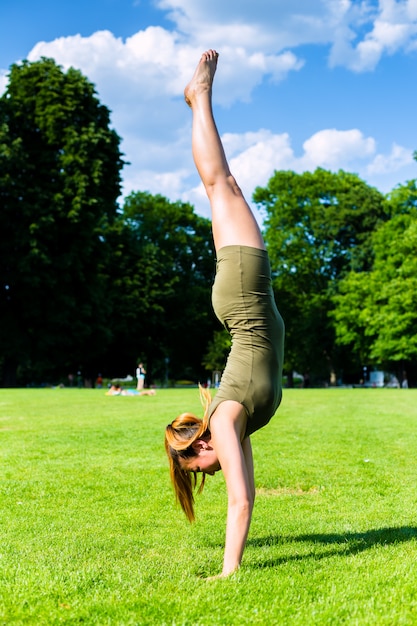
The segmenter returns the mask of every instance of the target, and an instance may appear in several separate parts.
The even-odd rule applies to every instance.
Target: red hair
[[[177,500],[190,522],[194,521],[195,517],[194,510],[194,497],[193,492],[197,485],[197,472],[182,468],[181,461],[197,456],[192,444],[199,439],[208,437],[210,433],[208,426],[208,408],[211,401],[211,395],[208,389],[200,388],[200,398],[204,408],[204,418],[200,419],[192,413],[184,413],[180,415],[170,424],[165,429],[165,449],[170,463],[170,475]],[[205,483],[205,475],[203,471],[201,482],[197,493],[201,493]]]

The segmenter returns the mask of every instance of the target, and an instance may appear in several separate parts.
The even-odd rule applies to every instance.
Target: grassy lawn
[[[47,389],[43,390],[0,390],[0,624],[183,625],[375,625],[417,624],[417,390],[356,389],[286,390],[281,408],[268,427],[253,436],[257,495],[252,525],[241,569],[229,579],[206,582],[204,578],[221,570],[227,498],[221,473],[208,479],[205,491],[197,500],[197,522],[191,527],[174,503],[163,446],[163,427],[184,409],[201,414],[197,390],[160,390],[155,397],[106,397],[103,390]]]

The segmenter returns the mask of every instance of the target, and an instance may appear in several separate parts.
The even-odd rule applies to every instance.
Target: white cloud
[[[274,134],[268,130],[262,129],[258,131],[240,134],[234,133],[227,133],[222,136],[222,140],[231,170],[248,202],[251,202],[252,194],[257,186],[265,186],[275,170],[280,169],[292,169],[296,162],[290,143],[289,135],[285,134]],[[183,200],[193,203],[202,214],[209,215],[209,207],[203,186],[199,184],[183,195]],[[259,222],[262,223],[262,216],[256,208],[252,207]]]
[[[195,63],[202,51],[202,44],[194,45],[189,39],[186,43],[176,31],[171,32],[159,27],[148,27],[123,41],[108,31],[99,31],[88,37],[77,35],[57,39],[51,42],[39,42],[27,56],[32,62],[43,56],[53,57],[65,68],[72,66],[79,68],[96,84],[102,97],[110,102],[125,102],[133,94],[139,97],[141,102],[156,98],[181,96],[185,85],[194,71]],[[266,53],[258,48],[254,53],[247,47],[231,45],[227,31],[220,47],[222,58],[222,72],[216,84],[215,101],[224,105],[230,105],[239,100],[248,101],[254,87],[260,84],[266,75],[275,81],[283,80],[289,72],[301,69],[303,62],[293,52],[287,51],[277,54]],[[240,72],[235,72],[238,63]]]
[[[126,196],[135,191],[146,191],[155,195],[162,195],[174,201],[182,197],[184,188],[186,188],[186,181],[190,175],[189,169],[175,170],[168,172],[160,172],[148,169],[137,169],[135,170],[129,170],[124,178],[123,196]]]
[[[342,131],[334,129],[325,129],[316,133],[304,142],[302,154],[297,155],[292,147],[290,138],[287,133],[275,134],[268,130],[262,129],[257,132],[237,134],[226,133],[222,138],[226,153],[229,159],[231,171],[237,179],[240,185],[251,193],[255,187],[265,185],[272,174],[274,170],[294,170],[300,173],[321,167],[335,171],[339,169],[348,169],[349,165],[360,165],[363,170],[369,163],[369,159],[376,160],[376,141],[371,137],[366,137],[357,129]],[[392,153],[399,160],[399,155],[411,154],[403,148],[396,146],[396,151]]]
[[[376,8],[364,1],[357,4],[352,2],[337,27],[334,41],[330,56],[330,65],[343,65],[354,71],[360,72],[373,70],[380,61],[384,54],[393,54],[399,51],[408,52],[417,46],[417,0],[379,0]]]
[[[338,7],[343,7],[345,0],[320,0],[313,2],[309,0],[258,0],[254,2],[250,0],[214,0],[209,3],[201,3],[194,0],[158,0],[157,7],[169,11],[170,17],[180,32],[184,33],[204,46],[216,47],[227,42],[233,46],[245,45],[247,50],[261,49],[268,53],[276,52],[307,43],[321,43],[329,41],[329,29],[338,13]]]
[[[383,175],[398,171],[409,165],[413,165],[414,161],[413,156],[413,151],[405,148],[394,143],[390,154],[386,155],[379,154],[367,165],[366,170],[369,175]]]
[[[365,138],[361,132],[357,129],[347,130],[326,129],[316,133],[306,141],[303,145],[305,153],[302,159],[302,163],[306,169],[311,169],[317,167],[323,167],[333,169],[344,168],[350,165],[353,161],[363,159],[373,154],[375,150],[375,142],[373,138]]]
[[[146,100],[156,96],[165,95],[173,96],[181,93],[180,87],[184,63],[185,52],[191,52],[193,59],[197,52],[186,46],[178,46],[178,37],[176,33],[152,26],[126,39],[116,38],[110,31],[99,31],[88,37],[77,35],[59,38],[51,42],[39,42],[27,56],[31,62],[43,56],[51,56],[65,68],[72,66],[79,68],[98,86],[101,93],[106,92],[121,99],[125,99],[125,89],[129,93],[140,90],[141,100]],[[124,90],[118,91],[122,85]]]
[[[224,65],[224,76],[229,79],[235,76],[236,60],[240,67],[240,83],[236,79],[229,90],[227,80],[217,82],[218,102],[229,104],[234,100],[249,100],[252,89],[268,74],[274,80],[282,80],[290,72],[298,70],[303,66],[303,59],[299,58],[296,50],[298,46],[320,44],[330,46],[330,65],[343,65],[355,71],[373,70],[384,53],[392,54],[400,50],[409,51],[417,46],[417,0],[292,0],[227,0],[213,0],[210,4],[186,0],[159,0],[154,3],[168,14],[174,25],[173,31],[153,25],[123,41],[108,31],[97,32],[89,37],[74,36],[38,43],[29,54],[29,60],[37,59],[41,55],[54,56],[65,66],[72,64],[81,69],[98,84],[113,80],[117,83],[128,77],[131,83],[144,86],[144,96],[155,92],[180,95],[184,84],[193,68],[195,58],[205,47],[216,47],[221,51]]]
[[[232,172],[240,183],[246,190],[246,195],[252,193],[255,187],[265,185],[275,169],[287,169],[294,161],[294,155],[290,143],[290,139],[287,133],[277,135],[265,130],[262,130],[257,133],[246,133],[243,137],[244,142],[249,144],[241,153],[236,155],[230,159],[230,167]],[[228,139],[226,135],[224,139],[227,152]]]
[[[277,55],[301,45],[322,44],[331,46],[330,64],[345,66],[354,71],[372,71],[384,54],[392,54],[400,50],[409,51],[417,46],[417,0],[309,0],[256,0],[227,0],[217,0],[210,3],[198,3],[193,0],[159,0],[158,7],[167,11],[179,32],[186,34],[190,40],[204,46],[223,48],[226,42],[233,49],[243,44],[248,54],[261,50],[266,54]]]
[[[417,20],[417,0],[409,0],[407,6],[407,12],[411,20]]]
[[[342,131],[334,129],[325,129],[316,133],[304,142],[302,154],[298,155],[293,151],[289,134],[275,134],[268,130],[262,129],[256,132],[239,134],[227,133],[221,137],[230,163],[230,168],[249,203],[256,186],[265,186],[275,170],[292,170],[300,174],[306,171],[314,171],[318,166],[333,171],[341,169],[355,172],[363,179],[376,186],[383,192],[387,192],[398,184],[398,171],[409,172],[408,178],[416,177],[417,173],[411,150],[398,145],[393,146],[389,155],[377,153],[376,140],[371,137],[366,137],[357,129]],[[209,207],[203,186],[199,184],[182,194],[182,200],[191,202],[201,214],[209,216]],[[251,206],[260,224],[264,218],[256,206]]]
[[[7,74],[7,73],[9,73],[4,70],[0,70],[0,95],[5,91],[8,81]]]

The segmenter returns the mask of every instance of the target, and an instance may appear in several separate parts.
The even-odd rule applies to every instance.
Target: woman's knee
[[[227,183],[229,187],[235,196],[239,196],[243,197],[243,194],[236,180],[233,175],[230,174],[227,178]]]
[[[206,185],[206,189],[209,199],[213,200],[220,197],[228,198],[232,199],[240,198],[244,199],[243,194],[236,180],[232,175],[227,175],[229,176],[222,177],[218,179],[214,179],[210,184]]]

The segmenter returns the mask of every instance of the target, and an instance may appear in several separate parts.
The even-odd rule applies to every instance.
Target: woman
[[[146,371],[143,365],[143,363],[139,363],[136,370],[137,384],[137,390],[140,391],[144,388],[144,383],[145,379]]]
[[[190,521],[194,520],[193,493],[197,480],[197,473],[203,473],[199,492],[203,488],[206,474],[212,474],[221,469],[224,473],[228,495],[228,508],[223,568],[219,577],[224,577],[234,572],[240,565],[250,524],[255,495],[254,474],[250,435],[268,422],[278,408],[282,393],[281,389],[284,327],[273,298],[268,257],[259,227],[235,180],[231,174],[214,120],[211,101],[212,87],[218,56],[217,51],[209,50],[203,54],[192,79],[185,90],[185,98],[192,111],[192,147],[194,160],[211,205],[213,238],[217,257],[217,269],[212,296],[215,313],[232,335],[232,346],[218,392],[212,402],[208,391],[202,389],[201,394],[205,404],[204,420],[188,413],[182,414],[166,428],[165,445],[170,463],[170,472],[177,498]]]

